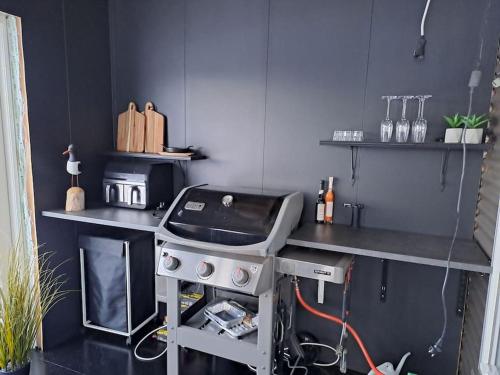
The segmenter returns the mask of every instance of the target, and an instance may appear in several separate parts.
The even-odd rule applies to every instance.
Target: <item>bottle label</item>
[[[316,220],[319,221],[319,222],[324,221],[325,213],[325,204],[319,204],[317,205]]]
[[[332,216],[333,218],[333,202],[327,202],[326,205],[326,216],[331,218]]]

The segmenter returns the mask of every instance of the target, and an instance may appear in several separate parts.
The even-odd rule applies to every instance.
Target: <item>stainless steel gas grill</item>
[[[288,235],[297,225],[302,211],[303,201],[302,193],[297,192],[292,193],[246,189],[229,188],[214,186],[204,185],[184,189],[178,196],[166,214],[159,227],[158,234],[168,242],[217,252],[246,255],[261,256],[273,255],[285,245]]]
[[[165,216],[156,234],[156,241],[160,255],[158,275],[167,277],[168,349],[168,375],[179,374],[179,346],[190,348],[255,367],[258,375],[271,373],[273,352],[274,278],[274,257],[285,244],[287,237],[297,225],[302,211],[303,197],[301,193],[292,193],[231,189],[205,185],[187,188],[180,193]],[[213,299],[208,304],[208,308],[202,309],[187,321],[181,321],[179,302],[180,283],[184,281],[195,282],[236,296],[239,301]],[[252,312],[239,304],[243,300],[256,302]]]

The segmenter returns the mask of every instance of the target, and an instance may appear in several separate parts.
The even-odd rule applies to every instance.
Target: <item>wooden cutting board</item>
[[[144,152],[145,124],[145,117],[142,113],[138,112],[135,103],[130,102],[127,111],[120,114],[118,118],[117,143],[117,150],[127,152]]]
[[[154,110],[154,106],[152,102],[147,102],[145,108],[144,112],[145,118],[145,153],[158,153],[163,151],[164,137],[165,120],[163,115],[155,111]]]

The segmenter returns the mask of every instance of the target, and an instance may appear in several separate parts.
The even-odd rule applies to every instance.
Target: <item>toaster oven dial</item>
[[[244,286],[249,282],[250,276],[248,272],[244,269],[240,267],[238,267],[233,271],[232,275],[232,279],[235,285],[240,287]]]
[[[163,263],[166,270],[170,271],[174,271],[179,267],[180,263],[179,259],[175,257],[169,255],[163,259]]]
[[[198,277],[203,278],[207,278],[211,276],[213,274],[214,270],[214,266],[210,263],[203,261],[197,265],[196,270]]]

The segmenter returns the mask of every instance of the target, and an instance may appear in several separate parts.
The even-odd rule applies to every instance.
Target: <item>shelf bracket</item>
[[[382,269],[381,281],[380,290],[380,301],[384,303],[385,303],[387,295],[387,291],[388,263],[389,261],[385,259],[381,259]]]
[[[351,154],[351,180],[352,186],[354,186],[356,182],[356,174],[358,154],[358,147],[353,145],[350,146]]]
[[[456,311],[457,316],[462,317],[463,317],[465,309],[466,298],[468,289],[469,277],[467,276],[469,276],[467,271],[462,270],[461,272],[460,270],[459,288],[457,300]]]
[[[317,300],[317,303],[322,304],[324,304],[325,288],[325,281],[323,280],[318,280]]]
[[[440,180],[441,192],[445,191],[446,183],[446,178],[448,167],[448,163],[450,151],[450,149],[445,149],[442,154],[442,158],[440,176]]]

